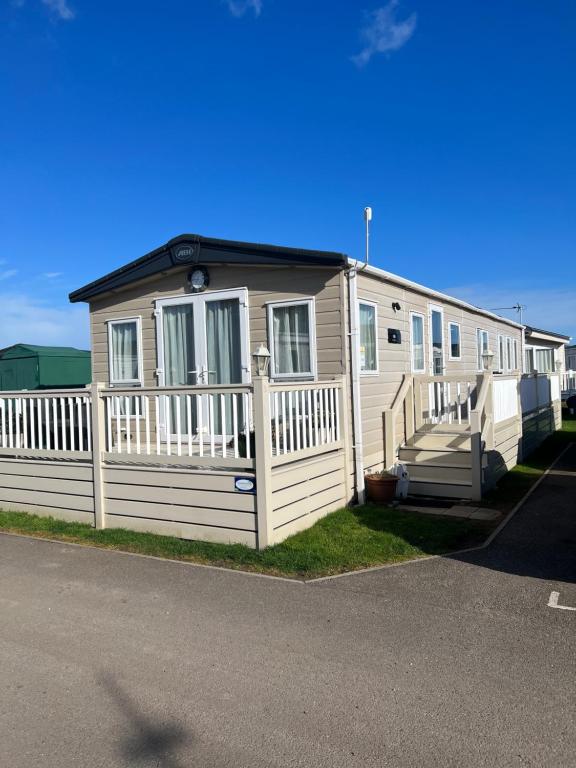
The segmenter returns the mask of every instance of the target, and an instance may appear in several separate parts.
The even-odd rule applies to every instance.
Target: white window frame
[[[429,304],[428,307],[429,331],[429,357],[430,375],[445,375],[446,369],[446,344],[444,324],[444,308],[441,306],[433,304]],[[438,312],[441,316],[442,353],[442,374],[434,374],[433,336],[432,312]]]
[[[143,367],[142,326],[142,319],[140,315],[113,319],[107,321],[108,347],[108,378],[110,388],[118,387],[123,388],[143,386]],[[116,325],[125,324],[128,323],[136,323],[136,329],[137,352],[138,366],[138,379],[117,380],[113,379],[113,357],[112,334],[112,328]]]
[[[462,358],[462,344],[461,327],[460,323],[450,321],[448,324],[448,357],[449,361],[460,361]],[[452,356],[452,335],[451,331],[452,327],[456,327],[458,330],[458,340],[459,356]]]
[[[158,386],[165,386],[164,353],[164,337],[163,332],[164,324],[163,307],[191,304],[203,305],[204,313],[206,303],[212,301],[235,299],[239,300],[240,310],[239,314],[240,326],[241,362],[243,384],[250,383],[251,379],[249,347],[249,318],[248,289],[244,287],[237,288],[216,290],[170,297],[155,300],[156,334],[157,367],[156,372],[158,380]],[[204,355],[205,349],[205,341],[201,334],[206,326],[201,327],[195,321],[194,328],[195,355]],[[201,357],[198,361],[204,366],[205,361]]]
[[[410,313],[410,361],[412,373],[420,373],[424,374],[426,371],[426,345],[425,340],[426,336],[425,325],[425,316],[422,312],[412,311]],[[413,326],[413,317],[417,316],[422,320],[422,340],[423,362],[423,366],[420,370],[414,367],[414,349]]]
[[[268,346],[270,353],[270,378],[274,380],[295,380],[308,381],[317,379],[317,360],[316,327],[315,301],[314,297],[305,297],[291,300],[267,302]],[[276,368],[273,327],[273,309],[304,305],[308,307],[309,323],[310,363],[312,370],[308,372],[288,373],[277,373]]]
[[[366,369],[364,370],[360,369],[361,376],[373,376],[379,374],[379,345],[378,322],[378,304],[369,300],[358,298],[358,316],[360,316],[360,306],[363,305],[373,307],[375,311],[374,319],[375,325],[375,347],[376,369]],[[361,329],[359,323],[358,330],[359,347],[361,341],[360,337]]]
[[[480,341],[480,334],[485,334],[487,342],[486,349],[490,349],[490,336],[488,330],[484,328],[477,327],[476,330],[477,361],[478,368],[476,369],[481,372],[484,372],[483,359],[482,361],[483,346],[482,344],[482,348],[479,343]]]

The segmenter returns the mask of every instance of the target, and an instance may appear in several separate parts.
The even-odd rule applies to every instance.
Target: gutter
[[[357,270],[378,278],[383,281],[394,283],[402,287],[411,289],[428,296],[466,309],[490,318],[498,322],[506,324],[516,328],[525,329],[524,325],[495,314],[485,309],[473,305],[465,301],[433,289],[373,266],[364,264]],[[349,266],[353,268],[356,262],[350,259],[348,261]]]
[[[358,504],[363,504],[365,499],[363,451],[361,405],[360,359],[359,318],[359,311],[357,289],[357,269],[355,265],[347,270],[350,331],[351,382],[353,436],[354,466],[355,480]]]

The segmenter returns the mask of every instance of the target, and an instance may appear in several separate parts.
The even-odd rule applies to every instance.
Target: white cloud
[[[87,306],[73,305],[56,307],[25,294],[11,294],[0,294],[0,307],[2,307],[2,319],[0,323],[0,348],[23,342],[21,343],[73,346],[89,349],[89,327]]]
[[[366,23],[360,33],[365,45],[359,54],[352,57],[352,61],[359,67],[365,66],[376,53],[388,53],[398,50],[405,45],[412,36],[415,30],[418,16],[414,13],[402,21],[396,21],[396,11],[398,4],[398,0],[391,0],[388,4],[367,14]]]
[[[11,278],[17,274],[19,270],[15,269],[10,269],[0,272],[0,281],[6,280]]]
[[[50,280],[58,278],[62,276],[64,274],[61,272],[47,272],[42,274],[42,277],[47,279]]]
[[[526,307],[523,313],[523,322],[532,326],[569,335],[576,337],[576,315],[574,311],[576,304],[576,287],[537,287],[523,288],[516,286],[497,286],[480,283],[443,288],[444,293],[460,298],[485,309],[494,310],[504,307],[511,307],[518,303]],[[517,321],[519,316],[514,310],[500,310],[495,313],[508,317]]]
[[[252,10],[255,16],[257,17],[262,13],[263,0],[226,0],[227,5],[231,14],[238,18],[243,16],[248,10]]]
[[[51,12],[58,18],[62,20],[72,20],[75,16],[74,10],[69,6],[67,0],[42,0],[43,4],[48,7]]]

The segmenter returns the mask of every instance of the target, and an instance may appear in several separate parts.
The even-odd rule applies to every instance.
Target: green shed
[[[50,389],[83,387],[91,382],[91,356],[89,351],[68,347],[54,347],[23,344],[17,344],[0,350],[0,391]]]

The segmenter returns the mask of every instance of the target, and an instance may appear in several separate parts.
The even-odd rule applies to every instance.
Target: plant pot
[[[394,499],[398,480],[397,476],[373,474],[365,476],[365,484],[368,500],[378,503],[389,503]]]

